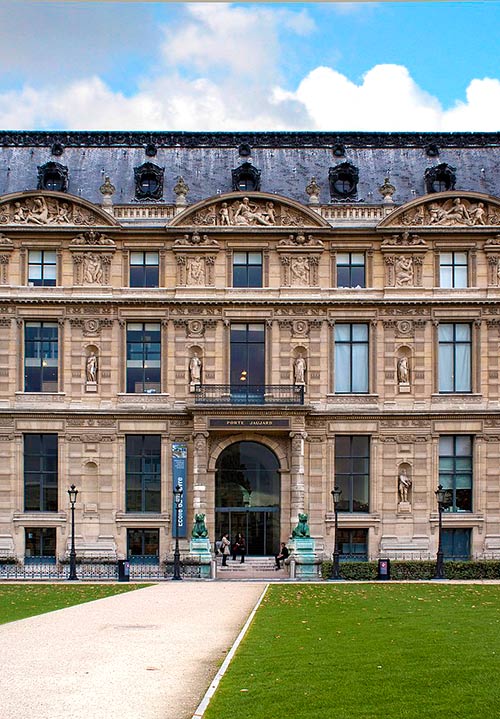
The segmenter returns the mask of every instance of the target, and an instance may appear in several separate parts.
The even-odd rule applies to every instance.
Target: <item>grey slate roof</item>
[[[214,195],[231,191],[231,171],[249,158],[240,156],[238,149],[243,142],[252,147],[251,160],[261,172],[261,191],[280,194],[303,203],[308,202],[305,188],[313,175],[322,189],[320,202],[329,203],[328,169],[347,160],[359,168],[358,200],[370,203],[382,201],[378,189],[387,175],[396,189],[394,200],[398,205],[425,194],[424,169],[446,162],[456,168],[456,189],[473,191],[500,196],[500,133],[330,133],[292,132],[236,133],[52,132],[27,132],[0,132],[0,195],[37,189],[37,166],[54,160],[69,168],[69,192],[100,205],[102,198],[99,188],[107,174],[116,188],[113,204],[135,204],[134,168],[148,161],[165,168],[163,202],[172,203],[176,200],[173,188],[180,174],[190,188],[187,199],[190,204]],[[331,149],[339,143],[345,145],[345,156],[335,157]],[[439,147],[439,157],[429,157],[425,149],[433,143]],[[156,156],[148,156],[144,150],[148,144],[155,144]],[[55,156],[50,149],[57,143],[62,146],[62,154]]]

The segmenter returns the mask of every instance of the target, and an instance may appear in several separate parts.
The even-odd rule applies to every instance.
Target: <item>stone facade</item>
[[[184,443],[189,447],[186,498],[188,527],[196,513],[205,512],[210,539],[216,540],[216,464],[223,450],[238,441],[257,442],[273,450],[280,467],[280,538],[288,539],[300,513],[305,511],[319,554],[332,554],[334,517],[330,493],[336,482],[336,443],[343,437],[369,437],[368,506],[338,513],[340,529],[365,531],[367,557],[435,557],[438,519],[435,491],[440,479],[440,439],[470,437],[472,472],[470,508],[443,513],[444,529],[469,531],[471,557],[500,557],[500,382],[500,190],[484,192],[474,185],[427,194],[425,190],[398,204],[396,179],[383,180],[388,167],[379,165],[380,199],[331,201],[318,168],[318,157],[298,133],[294,145],[308,171],[302,199],[268,191],[247,189],[221,193],[208,176],[204,196],[194,203],[188,194],[192,180],[184,167],[172,201],[115,203],[118,171],[109,160],[100,203],[72,192],[70,163],[68,192],[37,189],[36,166],[32,189],[9,187],[0,198],[0,558],[25,558],[26,528],[56,528],[56,558],[67,556],[70,529],[67,486],[77,484],[76,545],[79,556],[113,559],[127,555],[127,529],[158,529],[160,559],[172,555],[172,443]],[[161,437],[161,497],[158,511],[126,511],[126,439],[133,434]],[[265,354],[262,400],[231,401],[231,325],[248,322],[263,327]],[[29,434],[57,434],[57,511],[25,511],[25,438]],[[161,346],[158,385],[131,392],[127,382],[127,327],[136,323],[158,326]],[[56,379],[42,391],[27,391],[27,325],[53,325],[57,344]],[[339,384],[338,327],[366,327],[366,389]],[[466,328],[467,385],[445,383],[457,379],[444,365],[442,326]],[[261,287],[233,287],[235,255],[252,252],[262,258]],[[157,286],[130,287],[131,264],[136,253],[150,253],[157,258]],[[348,286],[339,282],[339,268],[360,256],[365,281]],[[29,139],[48,151],[57,138],[34,133],[17,144],[17,158],[29,157]],[[480,145],[485,157],[499,152],[500,138],[493,134]],[[393,148],[379,135],[380,149],[401,159],[405,138]],[[473,135],[462,136],[461,154],[478,152]],[[262,164],[271,174],[273,147],[258,149]],[[44,284],[32,279],[53,265],[55,281]],[[401,475],[411,478],[405,494],[401,485]],[[104,178],[95,175],[90,196]],[[180,540],[183,553],[188,551],[188,539]],[[421,149],[423,170],[430,161]],[[246,139],[234,134],[235,148]],[[0,150],[8,163],[9,145]],[[110,160],[117,148],[109,141]],[[451,349],[455,363],[463,356]],[[199,152],[213,150],[200,142]],[[78,132],[68,136],[72,148]],[[338,162],[330,151],[329,165]],[[454,149],[458,136],[449,135]]]

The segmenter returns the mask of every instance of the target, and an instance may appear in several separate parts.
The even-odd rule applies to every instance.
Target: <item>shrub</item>
[[[480,560],[478,561],[450,561],[444,563],[444,574],[447,579],[500,579],[500,560]],[[435,573],[436,561],[403,561],[391,560],[390,571],[392,580],[421,580],[432,579]],[[340,562],[340,576],[346,580],[376,580],[378,575],[378,562]],[[330,577],[332,570],[332,560],[322,562],[321,575],[325,580]]]

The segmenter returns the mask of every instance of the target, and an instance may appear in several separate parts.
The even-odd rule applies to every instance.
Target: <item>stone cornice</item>
[[[465,296],[453,298],[449,296],[440,298],[431,296],[423,297],[414,296],[389,298],[373,297],[362,298],[356,295],[346,297],[336,297],[322,298],[301,296],[300,298],[286,297],[264,299],[216,297],[212,299],[200,298],[173,299],[168,297],[144,298],[115,297],[111,299],[89,298],[39,297],[0,297],[0,305],[49,305],[54,306],[69,305],[121,307],[142,305],[146,307],[159,306],[167,312],[176,307],[187,306],[200,307],[200,314],[207,307],[243,307],[247,306],[258,307],[291,307],[298,306],[334,308],[346,306],[365,307],[369,306],[374,308],[383,307],[447,306],[471,306],[498,307],[499,297],[475,297]]]
[[[500,146],[500,132],[425,132],[421,133],[409,132],[286,132],[182,132],[93,131],[5,131],[0,134],[0,143],[5,147],[50,147],[57,144],[66,147],[94,147],[98,148],[115,147],[145,147],[151,143],[159,148],[236,147],[242,143],[249,143],[253,148],[332,147],[340,143],[356,148],[385,148],[406,147],[425,148],[433,143],[441,147],[485,147]]]

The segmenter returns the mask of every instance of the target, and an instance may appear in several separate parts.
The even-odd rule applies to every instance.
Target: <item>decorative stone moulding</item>
[[[37,189],[42,190],[51,190],[61,192],[67,192],[69,180],[68,175],[68,168],[62,164],[52,161],[51,161],[37,167],[38,175],[38,182]]]
[[[251,162],[244,162],[238,167],[232,170],[232,189],[235,191],[239,190],[246,191],[259,191],[261,186],[261,171],[253,166]]]
[[[329,169],[329,176],[330,192],[332,200],[355,200],[357,196],[357,187],[359,179],[359,170],[350,162],[344,162]]]
[[[150,162],[146,162],[134,169],[135,187],[135,196],[136,200],[160,200],[163,194],[164,172],[164,168],[158,166]]]
[[[0,233],[0,285],[4,285],[8,284],[8,270],[10,259],[10,254],[14,249],[14,243],[6,236],[2,233]]]
[[[448,228],[476,228],[480,230],[491,226],[495,227],[500,225],[500,202],[482,194],[469,192],[448,192],[437,194],[410,202],[391,213],[379,223],[378,230],[393,227],[411,228],[410,227],[435,229]]]
[[[330,225],[315,211],[298,203],[279,196],[262,193],[231,193],[217,198],[203,201],[192,206],[175,217],[169,228],[174,226],[197,227],[239,228],[243,229],[251,227],[257,229],[277,227],[303,228],[324,227],[330,229]]]
[[[117,222],[107,213],[84,200],[54,192],[27,193],[3,196],[0,201],[0,225],[43,226],[117,226]]]
[[[427,193],[433,193],[454,190],[456,182],[456,169],[446,163],[440,163],[442,164],[426,169],[424,175],[424,180]],[[435,146],[430,146],[427,149],[428,156],[430,148]],[[438,150],[435,154],[429,156],[437,156]]]

